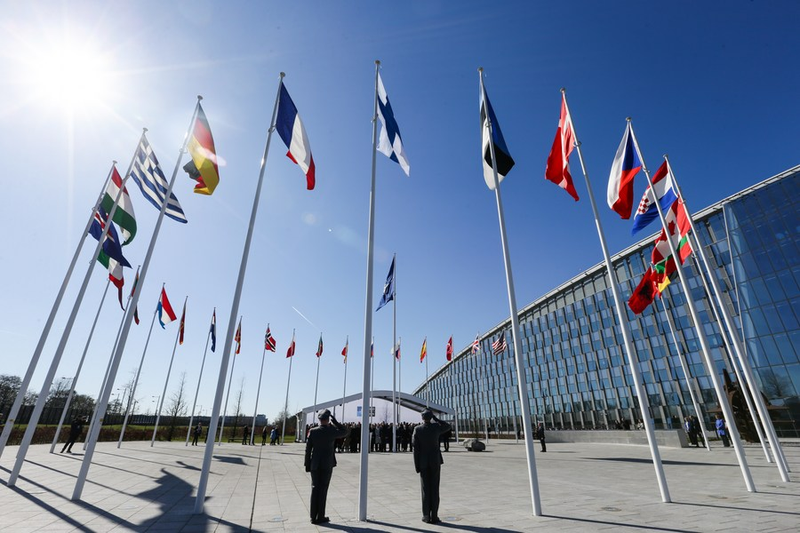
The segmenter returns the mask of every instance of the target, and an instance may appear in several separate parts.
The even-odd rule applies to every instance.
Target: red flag
[[[239,322],[235,336],[236,347],[235,351],[235,355],[238,355],[240,353],[241,343],[241,319],[242,321],[241,317]]]
[[[574,148],[574,137],[571,118],[568,111],[566,103],[565,97],[562,93],[562,103],[559,123],[551,151],[548,157],[545,174],[545,178],[562,188],[577,201],[579,200],[569,169],[569,163],[568,159],[570,154]]]
[[[658,292],[656,284],[656,276],[651,268],[648,268],[637,287],[634,290],[628,302],[629,308],[637,315],[643,312],[654,300]]]
[[[447,361],[452,361],[453,353],[453,342],[452,335],[447,343],[446,352],[446,357]]]
[[[182,314],[179,327],[179,344],[182,345],[184,341],[184,335],[185,317],[186,303],[185,303]]]
[[[295,341],[294,332],[293,335],[292,340],[290,346],[287,351],[286,358],[288,358],[292,357],[295,353]]]
[[[347,358],[349,342],[349,338],[346,342],[346,344],[341,353],[344,359],[343,358],[343,362],[346,362]]]

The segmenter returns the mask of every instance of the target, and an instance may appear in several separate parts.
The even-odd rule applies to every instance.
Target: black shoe
[[[436,524],[441,523],[441,520],[437,517],[433,517],[430,519],[430,523],[432,524]]]
[[[424,517],[420,520],[425,523],[431,523],[431,519],[428,517]]]
[[[318,523],[328,523],[330,522],[330,518],[328,517],[324,517],[319,519],[318,518]]]

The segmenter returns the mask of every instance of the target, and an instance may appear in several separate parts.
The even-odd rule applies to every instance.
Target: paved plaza
[[[549,444],[547,453],[535,452],[544,517],[533,517],[523,443],[490,441],[486,452],[472,453],[452,444],[443,464],[440,515],[444,523],[435,526],[421,522],[420,488],[410,453],[369,455],[368,522],[357,522],[359,454],[339,454],[328,498],[330,524],[315,526],[308,521],[309,476],[303,469],[304,445],[291,443],[284,446],[245,446],[230,443],[216,448],[208,489],[205,515],[192,514],[204,448],[175,443],[125,442],[120,450],[115,443],[99,443],[82,502],[69,501],[82,458],[82,450],[72,455],[48,454],[49,446],[32,446],[15,489],[5,485],[18,448],[8,447],[0,463],[0,528],[3,532],[130,531],[250,531],[424,532],[629,531],[647,530],[664,532],[755,531],[800,531],[800,441],[788,441],[783,445],[792,473],[792,482],[783,483],[776,468],[766,462],[760,447],[748,446],[746,451],[758,492],[748,494],[732,449],[660,449],[673,504],[662,504],[647,446],[595,444]]]

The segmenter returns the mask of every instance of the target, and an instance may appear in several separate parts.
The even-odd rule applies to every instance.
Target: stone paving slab
[[[357,521],[360,455],[340,453],[330,488],[327,513],[333,522],[324,526],[311,525],[308,518],[309,476],[303,470],[304,446],[292,443],[284,446],[245,446],[229,443],[215,449],[204,515],[193,515],[195,493],[205,448],[173,443],[126,442],[120,450],[115,443],[99,443],[81,502],[69,501],[83,454],[50,454],[46,445],[31,447],[16,488],[6,484],[18,448],[9,446],[0,462],[0,531],[13,533],[139,531],[164,532],[300,532],[337,531],[361,533],[386,532],[473,532],[500,533],[538,531],[629,531],[696,532],[725,531],[795,532],[800,530],[800,440],[783,443],[793,480],[783,483],[775,466],[767,463],[760,447],[749,446],[745,449],[758,492],[748,494],[733,449],[660,449],[672,503],[662,503],[647,446],[580,443],[549,444],[547,453],[535,452],[543,516],[533,516],[525,448],[521,443],[490,441],[486,452],[474,453],[452,445],[444,457],[441,487],[440,526],[421,523],[419,484],[410,452],[369,454],[368,522]]]

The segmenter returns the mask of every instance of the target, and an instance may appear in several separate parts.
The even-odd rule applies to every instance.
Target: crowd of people
[[[369,452],[391,452],[394,435],[394,425],[387,422],[371,423],[369,432],[370,438]],[[334,447],[337,453],[359,453],[361,444],[361,423],[346,423],[342,425],[350,430],[349,434],[345,437],[336,439]],[[397,452],[413,452],[413,432],[416,424],[405,422],[397,424],[396,436]],[[444,451],[449,451],[449,444],[452,439],[452,430],[448,429],[445,433],[440,436],[440,444]],[[306,430],[306,439],[310,432],[318,424],[310,424]]]

